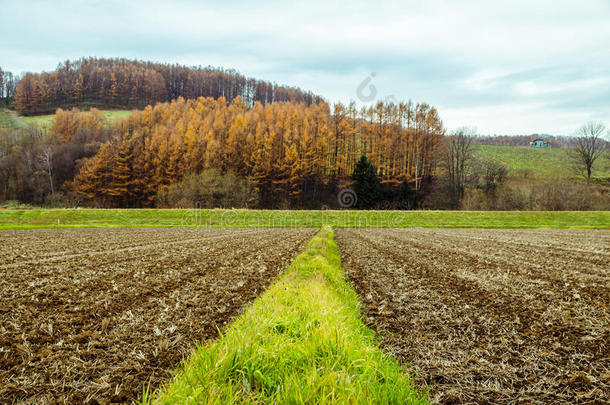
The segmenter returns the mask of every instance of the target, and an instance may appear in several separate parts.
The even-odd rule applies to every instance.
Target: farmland
[[[81,403],[130,402],[138,398],[146,384],[159,385],[193,348],[193,343],[211,340],[288,265],[314,234],[315,230],[254,230],[158,229],[68,229],[60,230],[0,231],[0,382],[0,403]]]
[[[135,228],[29,229],[0,231],[0,381],[0,403],[24,401],[30,403],[181,402],[186,398],[215,398],[222,402],[296,402],[304,398],[323,403],[375,402],[384,398],[410,398],[415,403],[428,400],[443,403],[485,402],[606,403],[610,389],[610,360],[607,348],[610,337],[610,231],[587,229],[530,229],[352,228],[336,229],[336,237],[331,230],[191,227]],[[232,226],[245,225],[233,217]]]
[[[347,274],[363,302],[363,313],[367,321],[382,337],[384,349],[395,356],[415,374],[416,386],[429,386],[431,400],[446,403],[608,403],[610,390],[610,307],[610,233],[606,231],[554,230],[494,230],[454,229],[344,230],[337,231],[337,240]]]

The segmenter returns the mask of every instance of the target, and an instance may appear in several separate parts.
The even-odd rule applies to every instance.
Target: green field
[[[358,296],[346,279],[337,247],[333,240],[333,232],[326,226],[309,243],[304,252],[300,254],[279,279],[217,340],[198,348],[169,383],[153,394],[146,391],[142,402],[164,404],[187,403],[259,404],[266,403],[298,404],[399,403],[425,403],[425,394],[415,390],[411,378],[395,359],[382,352],[376,344],[375,335],[362,323]]]
[[[555,178],[559,177],[566,178],[575,177],[575,172],[570,168],[571,164],[567,149],[551,148],[537,148],[513,146],[475,145],[474,150],[475,157],[482,160],[492,160],[503,164],[508,168],[510,177],[525,177],[538,179],[547,178]],[[605,179],[610,177],[610,160],[606,156],[599,159],[594,166],[593,177]]]
[[[319,228],[327,224],[336,227],[398,227],[497,228],[587,228],[610,229],[610,211],[580,211],[576,212],[558,211],[377,211],[325,210],[312,211],[302,210],[283,211],[279,210],[167,209],[36,209],[18,210],[6,209],[0,211],[0,229],[54,228],[59,227],[176,227],[185,226],[214,227],[309,227]]]
[[[29,116],[20,117],[25,123],[29,125],[33,125],[37,126],[42,129],[48,129],[52,125],[55,115],[56,114],[47,114],[49,115]],[[128,116],[132,114],[132,110],[102,110],[103,113],[108,123],[110,123],[118,118],[123,118]]]

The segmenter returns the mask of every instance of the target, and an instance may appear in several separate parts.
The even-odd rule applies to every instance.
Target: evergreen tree
[[[365,155],[362,155],[356,165],[351,179],[354,181],[354,190],[358,198],[357,207],[363,209],[372,208],[378,201],[380,197],[380,182],[375,168]]]
[[[401,184],[398,191],[398,200],[400,209],[404,209],[409,210],[416,209],[417,203],[417,195],[415,191],[411,187],[407,179],[405,179]]]

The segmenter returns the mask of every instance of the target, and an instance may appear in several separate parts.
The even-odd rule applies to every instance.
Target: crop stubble
[[[314,234],[316,230],[242,230],[173,229],[92,229],[5,231],[0,234],[0,403],[85,403],[128,402],[137,399],[145,382],[150,382],[153,387],[171,375],[171,371],[193,348],[193,344],[213,338],[284,269]]]
[[[348,276],[362,299],[365,319],[382,336],[384,349],[395,355],[415,373],[416,384],[430,386],[430,400],[443,403],[609,403],[610,396],[610,231],[548,230],[415,229],[389,230],[338,230],[337,239]]]

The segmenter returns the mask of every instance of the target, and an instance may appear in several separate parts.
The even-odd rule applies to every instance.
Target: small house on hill
[[[539,139],[535,139],[528,144],[532,147],[539,148],[548,148],[550,143],[542,139],[538,138]]]

